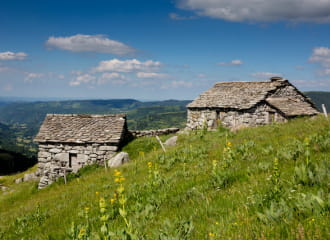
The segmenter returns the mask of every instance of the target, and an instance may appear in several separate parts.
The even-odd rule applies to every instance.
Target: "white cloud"
[[[313,49],[313,52],[310,58],[309,57],[309,62],[314,63],[318,63],[323,68],[319,70],[317,72],[320,76],[330,75],[330,49],[326,47],[317,47]]]
[[[87,73],[88,74],[82,74],[77,76],[70,82],[69,83],[70,86],[78,86],[82,83],[92,83],[93,85],[94,81],[95,83],[96,77],[92,75]]]
[[[330,22],[330,4],[329,0],[279,0],[275,1],[271,0],[177,0],[177,6],[182,9],[191,10],[197,13],[198,15],[238,22],[245,21],[271,21],[284,20],[300,22],[314,22],[318,23],[323,22]]]
[[[233,60],[229,62],[220,62],[216,64],[222,66],[227,65],[231,65],[235,66],[242,65],[243,63],[243,61],[236,59],[237,60]]]
[[[192,20],[198,18],[197,16],[183,16],[176,13],[170,13],[169,16],[170,19],[175,20]]]
[[[32,80],[33,79],[40,78],[45,76],[45,74],[41,73],[31,73],[27,72],[25,73],[26,75],[25,79],[24,77],[24,82],[30,82],[31,84]]]
[[[128,79],[124,75],[114,72],[110,72],[112,73],[103,73],[99,79],[98,79],[97,83],[101,85],[103,84],[110,83],[116,85],[122,85],[128,82]]]
[[[252,73],[251,76],[259,79],[268,79],[272,77],[277,76],[282,77],[283,75],[282,73],[278,73],[264,72],[255,72],[257,73]]]
[[[101,61],[98,66],[93,69],[93,72],[103,72],[107,71],[116,72],[127,72],[125,73],[132,72],[141,71],[148,72],[152,72],[156,71],[161,67],[161,63],[157,61],[148,60],[144,62],[142,62],[136,59],[124,60],[122,60],[114,59],[106,61]]]
[[[46,46],[74,52],[92,52],[105,53],[109,53],[121,56],[125,55],[129,55],[135,53],[136,51],[135,49],[123,43],[107,38],[103,35],[86,35],[78,34],[73,36],[65,37],[55,37],[53,36],[48,39],[46,43]]]
[[[157,78],[159,79],[168,77],[168,75],[166,74],[161,73],[145,72],[139,72],[135,75],[139,78]]]
[[[23,52],[18,52],[16,53],[8,51],[6,52],[0,52],[0,60],[23,60],[28,56],[27,54]]]

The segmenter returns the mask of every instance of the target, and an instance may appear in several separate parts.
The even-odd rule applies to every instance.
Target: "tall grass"
[[[25,183],[9,186],[14,192],[0,195],[0,239],[158,239],[162,240],[183,239],[329,239],[330,181],[330,124],[323,117],[312,119],[299,119],[286,123],[246,129],[233,133],[220,129],[214,132],[193,132],[188,135],[180,135],[178,145],[163,153],[157,141],[152,138],[137,139],[124,148],[132,156],[132,161],[116,170],[99,168],[88,171],[73,178],[65,186],[61,181],[45,189],[38,191],[35,183]],[[119,175],[114,171],[119,171],[124,180],[117,180]],[[121,185],[124,189],[118,190]]]

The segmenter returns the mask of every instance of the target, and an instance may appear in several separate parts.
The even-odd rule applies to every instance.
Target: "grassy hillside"
[[[297,119],[285,124],[278,124],[246,129],[233,133],[220,129],[214,132],[201,131],[179,136],[178,145],[163,153],[155,138],[142,138],[132,142],[123,149],[131,154],[132,161],[124,166],[114,169],[87,167],[80,174],[71,177],[67,185],[61,181],[43,190],[36,190],[37,183],[27,182],[17,185],[11,184],[13,176],[0,179],[0,183],[6,185],[10,188],[0,195],[0,239],[149,239],[153,240],[216,239],[330,239],[330,162],[330,122],[321,117],[310,119]]]

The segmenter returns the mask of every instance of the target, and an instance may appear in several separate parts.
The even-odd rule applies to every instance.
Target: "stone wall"
[[[107,160],[111,158],[116,152],[119,148],[116,146],[110,146],[98,144],[60,144],[62,143],[53,144],[39,143],[38,161],[38,165],[37,176],[41,178],[39,184],[39,188],[42,188],[50,184],[59,178],[64,176],[65,172],[76,172],[85,165],[89,165],[94,163],[103,164]]]
[[[244,110],[222,109],[188,109],[187,120],[187,129],[201,129],[205,127],[209,129],[214,129],[220,124],[225,127],[232,129],[247,126],[253,126],[262,125],[270,123],[274,121],[279,122],[286,121],[286,119],[274,109],[265,103],[256,106],[250,109]]]
[[[148,130],[131,130],[130,132],[134,138],[143,137],[159,136],[162,135],[173,134],[179,131],[181,129],[177,128],[166,128],[166,129]]]

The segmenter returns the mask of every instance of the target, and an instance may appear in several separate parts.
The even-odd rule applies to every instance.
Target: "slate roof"
[[[71,114],[47,114],[45,119],[37,135],[34,140],[36,142],[45,142],[78,143],[109,143],[112,145],[119,145],[123,133],[126,129],[126,114],[100,115]]]
[[[291,117],[295,116],[308,115],[313,115],[318,113],[318,112],[315,108],[311,106],[311,104],[307,102],[297,101],[296,99],[286,98],[267,98],[267,102],[272,106],[278,109],[282,112],[287,116]]]
[[[227,108],[244,109],[248,109],[254,106],[262,100],[264,100],[269,92],[275,90],[286,82],[282,81],[240,81],[238,82],[221,82],[217,83],[211,88],[203,93],[191,103],[186,107],[191,108]]]
[[[187,108],[226,108],[242,110],[251,108],[262,101],[265,101],[274,107],[278,109],[288,116],[307,115],[312,115],[318,113],[318,112],[311,101],[295,88],[298,94],[301,94],[306,100],[305,102],[297,101],[294,99],[287,98],[275,99],[276,98],[270,99],[272,92],[273,92],[282,87],[289,85],[293,86],[285,79],[274,77],[273,80],[267,81],[248,81],[226,82],[219,82],[196,98],[194,101],[187,105]]]

